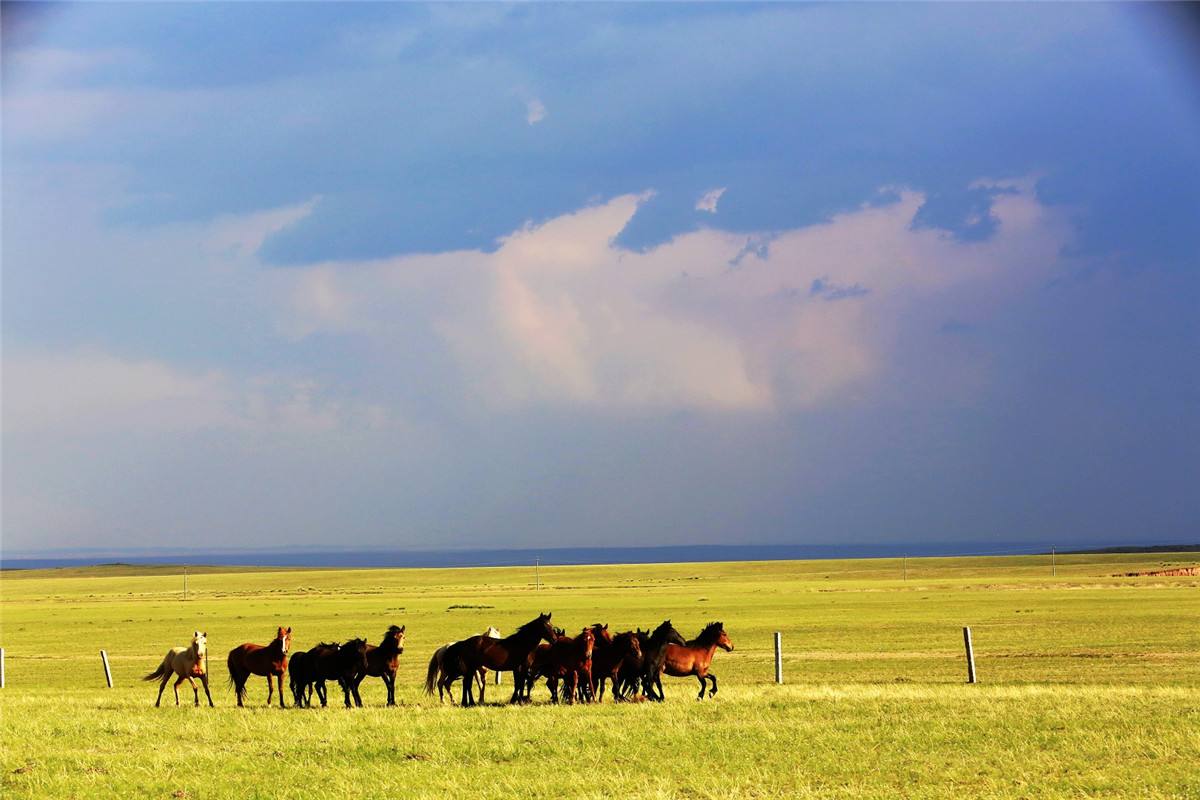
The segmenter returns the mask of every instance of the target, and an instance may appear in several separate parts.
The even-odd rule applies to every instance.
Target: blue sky
[[[1200,517],[1200,91],[1194,19],[1157,8],[1085,4],[688,5],[84,4],[5,7],[3,82],[4,548],[329,545],[448,546],[949,541],[1084,544],[1197,540]]]

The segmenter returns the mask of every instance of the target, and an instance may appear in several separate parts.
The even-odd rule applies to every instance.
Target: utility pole
[[[902,558],[903,570],[903,580],[906,581],[907,579],[907,557],[905,554]]]
[[[1052,546],[1051,558],[1052,570],[1052,577],[1056,576],[1056,549]]]
[[[183,592],[183,599],[186,601],[188,598],[188,570],[185,565],[184,575]]]
[[[535,590],[540,590],[540,559],[535,559]]]

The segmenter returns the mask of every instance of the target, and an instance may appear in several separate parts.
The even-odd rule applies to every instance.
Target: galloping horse
[[[431,667],[436,662],[439,702],[444,702],[444,693],[449,692],[454,679],[448,679],[443,668],[443,662],[446,651],[450,648],[453,643],[447,643],[436,651],[431,660]],[[484,702],[487,668],[480,668],[477,677],[480,690],[480,703]],[[493,626],[489,626],[486,631],[477,635],[498,639],[502,636],[501,631]]]
[[[267,705],[271,704],[273,690],[272,677],[277,680],[279,691],[279,701],[281,708],[285,706],[282,677],[286,670],[292,629],[279,627],[275,639],[267,646],[250,643],[243,644],[230,651],[227,662],[231,682],[234,686],[237,697],[237,706],[242,707],[245,694],[245,685],[251,675],[267,676],[268,686]]]
[[[514,671],[514,690],[510,702],[520,702],[521,693],[534,649],[541,640],[554,641],[554,632],[550,622],[551,614],[544,613],[522,626],[513,634],[501,640],[483,636],[474,636],[451,645],[443,656],[443,667],[448,680],[463,678],[462,706],[472,706],[476,704],[474,696],[474,676],[484,667],[496,671]],[[437,669],[436,660],[431,660],[426,678],[426,693],[432,695]]]
[[[661,680],[668,645],[687,645],[681,634],[671,624],[670,620],[665,620],[650,635],[642,646],[643,661],[641,678],[644,692],[649,699],[661,702],[664,698]]]
[[[186,678],[193,689],[195,700],[195,706],[199,706],[198,692],[194,678],[200,678],[211,708],[213,703],[210,691],[206,666],[206,632],[195,631],[191,645],[187,647],[174,647],[169,650],[157,669],[142,679],[146,681],[161,679],[160,687],[155,705],[159,708],[162,694],[168,681],[173,674],[179,676],[173,686],[176,705],[179,705],[178,687]]]
[[[398,670],[398,660],[404,649],[405,626],[390,625],[379,646],[367,645],[366,654],[366,665],[362,672],[355,676],[351,687],[356,705],[361,707],[362,703],[358,688],[366,676],[381,677],[387,691],[387,706],[395,706],[395,683]]]
[[[592,625],[592,630],[596,637],[592,669],[594,680],[599,689],[598,699],[602,701],[606,682],[611,679],[613,686],[613,698],[618,702],[624,699],[619,690],[619,673],[624,665],[635,666],[639,669],[642,656],[639,642],[634,632],[629,631],[620,633],[615,636],[608,632],[608,626]]]
[[[700,691],[697,699],[701,701],[705,697],[706,679],[711,681],[710,697],[717,693],[717,677],[709,672],[709,667],[712,662],[717,646],[729,652],[735,649],[726,633],[721,622],[713,622],[706,626],[695,639],[683,645],[671,644],[666,647],[664,670],[666,674],[675,677],[696,676],[700,683]]]

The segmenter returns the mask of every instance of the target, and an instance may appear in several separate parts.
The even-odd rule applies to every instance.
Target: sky
[[[1015,541],[1047,546],[1200,542],[1200,29],[1186,10],[1109,4],[698,5],[132,4],[3,5],[3,270],[2,547],[10,552],[81,548],[380,547],[400,548],[949,542],[983,552]]]

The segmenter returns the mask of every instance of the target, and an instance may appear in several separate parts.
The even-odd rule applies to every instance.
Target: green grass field
[[[542,568],[539,592],[529,568],[450,570],[297,570],[191,569],[186,602],[179,568],[116,568],[4,572],[0,581],[0,644],[7,652],[7,687],[0,692],[4,796],[323,797],[1200,797],[1200,578],[1112,577],[1118,573],[1197,563],[1196,554],[1059,556],[1054,577],[1045,557],[910,559],[904,581],[899,559]],[[599,620],[619,629],[652,626],[667,617],[688,637],[710,620],[722,619],[737,649],[714,660],[721,692],[698,704],[695,679],[669,680],[667,703],[552,707],[539,686],[533,706],[458,709],[421,693],[425,665],[435,647],[495,624],[507,633],[543,609],[569,631]],[[392,622],[408,626],[397,696],[400,708],[383,708],[384,688],[375,678],[364,684],[365,709],[266,709],[265,679],[250,682],[249,708],[238,710],[224,679],[224,653],[243,641],[266,642],[280,623],[294,627],[294,650],[324,640],[364,636],[376,643]],[[194,708],[185,683],[182,707],[152,708],[157,686],[137,680],[155,668],[168,646],[186,643],[195,627],[208,631],[216,709]],[[961,626],[972,626],[980,685],[966,686]],[[786,686],[773,683],[772,636],[783,631]],[[106,689],[98,652],[109,652],[116,687]],[[507,685],[488,694],[492,703],[507,699]]]

